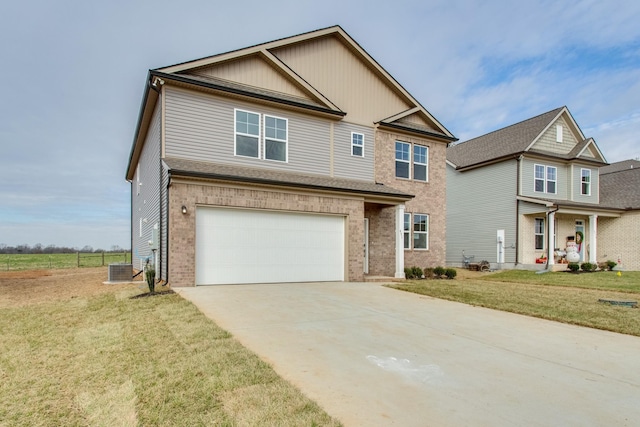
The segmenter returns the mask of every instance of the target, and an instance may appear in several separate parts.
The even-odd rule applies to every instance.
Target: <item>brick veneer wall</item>
[[[364,207],[363,199],[309,193],[280,191],[263,188],[235,186],[229,187],[219,184],[200,182],[184,182],[174,181],[169,190],[169,281],[172,286],[195,286],[195,218],[196,206],[215,206],[334,214],[347,216],[345,253],[347,258],[346,281],[363,281]],[[183,205],[187,207],[189,214],[183,215],[180,210]]]
[[[612,260],[617,262],[620,255],[621,267],[626,270],[640,271],[640,211],[630,211],[617,218],[606,218],[602,217],[598,218],[598,242],[597,261],[602,262],[608,260]]]
[[[365,205],[365,217],[369,218],[369,275],[374,276],[384,276],[393,277],[395,274],[395,215],[396,206]]]
[[[405,204],[407,213],[429,214],[429,250],[405,250],[405,266],[432,267],[439,265],[445,266],[446,234],[446,144],[425,138],[420,138],[399,133],[383,131],[378,128],[376,132],[375,143],[375,180],[399,190],[417,196]],[[399,141],[427,146],[429,151],[428,166],[428,182],[424,182],[395,178],[395,141]],[[388,241],[383,243],[394,251],[395,237],[391,236]]]

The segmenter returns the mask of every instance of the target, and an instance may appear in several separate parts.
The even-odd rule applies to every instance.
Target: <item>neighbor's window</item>
[[[266,115],[264,116],[265,130],[265,159],[287,162],[287,119],[279,118]]]
[[[404,238],[404,249],[410,249],[410,236],[411,228],[410,230],[411,222],[411,214],[409,213],[405,213],[404,216],[403,234]]]
[[[534,167],[534,192],[544,192],[552,194],[556,194],[557,168],[555,167],[540,165],[536,164]]]
[[[545,246],[544,247],[545,225],[545,220],[542,218],[535,218],[534,234],[535,238],[535,250],[543,250]]]
[[[352,132],[351,135],[351,152],[352,156],[364,157],[364,134]]]
[[[395,177],[410,179],[410,144],[402,142],[396,141],[395,146]]]
[[[414,149],[413,152],[414,156],[413,161],[413,179],[421,181],[427,181],[428,173],[427,175],[428,167],[428,147],[414,145]]]
[[[422,214],[414,214],[413,225],[413,249],[428,249],[428,215]]]
[[[259,158],[260,124],[260,114],[235,109],[235,155],[244,156]]]
[[[591,171],[590,169],[581,169],[581,194],[589,196],[590,195],[590,191]]]

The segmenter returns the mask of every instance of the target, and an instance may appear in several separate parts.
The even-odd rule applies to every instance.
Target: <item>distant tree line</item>
[[[106,250],[101,248],[95,249],[91,246],[87,245],[81,248],[75,247],[60,246],[52,245],[43,246],[42,244],[38,243],[32,246],[24,244],[13,246],[7,245],[3,243],[0,243],[0,254],[47,254],[70,253],[75,253],[79,252],[84,253],[100,253],[104,252],[111,253],[115,253],[128,252],[128,249],[124,249],[117,245],[112,245],[110,249]]]

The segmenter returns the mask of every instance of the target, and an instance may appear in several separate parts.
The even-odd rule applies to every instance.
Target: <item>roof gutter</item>
[[[306,104],[262,94],[245,91],[216,84],[192,79],[183,75],[169,74],[153,70],[151,70],[149,75],[163,79],[171,80],[182,83],[214,90],[236,95],[244,96],[271,102],[319,112],[330,115],[342,118],[348,114],[344,112],[316,106]]]

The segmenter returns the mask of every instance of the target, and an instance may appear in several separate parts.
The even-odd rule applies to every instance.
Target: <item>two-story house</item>
[[[132,251],[137,268],[149,260],[156,265],[157,277],[177,286],[212,284],[363,280],[365,275],[403,277],[404,265],[426,266],[445,263],[445,202],[446,146],[456,138],[340,27],[336,26],[221,54],[152,70],[148,74],[126,174],[131,184]]]
[[[476,261],[487,260],[496,268],[521,268],[536,267],[536,260],[547,259],[549,266],[559,261],[557,249],[564,250],[572,240],[578,249],[581,261],[598,262],[599,222],[620,217],[621,209],[601,203],[599,170],[607,163],[593,138],[585,137],[566,107],[562,107],[521,122],[450,147],[447,152],[447,265],[458,266],[471,257]],[[547,266],[547,261],[538,265],[541,269]]]

